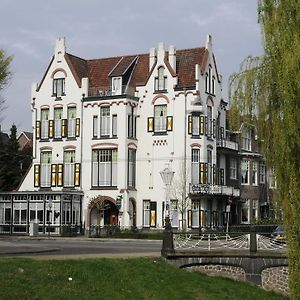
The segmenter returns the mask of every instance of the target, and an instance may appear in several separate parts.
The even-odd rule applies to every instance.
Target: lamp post
[[[169,188],[170,186],[175,172],[170,169],[168,165],[164,170],[160,172],[164,185],[165,183],[166,189],[166,203],[165,224],[165,228],[167,229],[171,229],[170,216],[170,212],[169,193]]]

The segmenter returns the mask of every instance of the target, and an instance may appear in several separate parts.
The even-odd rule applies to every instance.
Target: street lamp
[[[160,172],[161,177],[166,187],[166,208],[165,221],[165,225],[166,229],[170,229],[171,228],[170,219],[170,213],[169,194],[169,188],[170,186],[175,172],[170,169],[168,165],[164,170]]]

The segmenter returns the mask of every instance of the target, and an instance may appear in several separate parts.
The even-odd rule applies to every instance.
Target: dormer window
[[[159,67],[158,70],[158,75],[159,76],[155,77],[155,91],[162,91],[167,89],[167,76],[165,76],[165,71],[164,67]]]
[[[56,98],[60,98],[61,96],[65,96],[65,78],[56,78],[58,79],[53,79],[53,96],[56,96]]]
[[[112,80],[112,95],[121,95],[122,93],[122,77],[113,77]]]

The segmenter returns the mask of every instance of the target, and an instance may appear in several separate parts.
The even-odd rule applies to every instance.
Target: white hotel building
[[[1,227],[12,232],[28,232],[29,222],[40,222],[40,231],[46,233],[49,225],[53,233],[60,233],[63,225],[75,225],[88,231],[96,225],[119,225],[122,229],[134,226],[141,228],[164,228],[166,189],[160,174],[167,166],[175,173],[168,195],[172,227],[181,227],[183,223],[189,228],[224,226],[227,201],[230,196],[234,203],[239,196],[238,186],[228,181],[229,170],[226,157],[238,152],[237,144],[226,141],[226,116],[227,104],[222,98],[222,79],[217,69],[210,35],[204,47],[177,50],[172,45],[166,50],[162,42],[148,53],[88,60],[69,54],[66,50],[64,37],[57,39],[54,55],[40,83],[32,85],[32,125],[34,129],[32,166],[18,189],[18,196],[1,198],[2,213],[13,220],[9,227]],[[188,207],[184,210],[182,197],[177,195],[186,193]],[[185,181],[186,185],[179,184]]]

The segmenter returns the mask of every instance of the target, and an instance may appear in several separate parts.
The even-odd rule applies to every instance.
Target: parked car
[[[285,243],[286,241],[286,237],[283,225],[279,225],[279,227],[278,225],[272,233],[271,232],[271,237],[275,243],[276,242]]]

